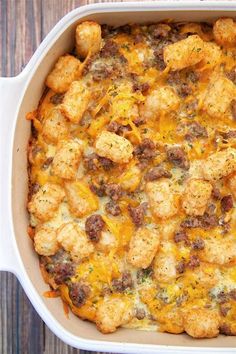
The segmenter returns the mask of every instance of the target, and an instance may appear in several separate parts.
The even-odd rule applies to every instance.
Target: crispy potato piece
[[[213,68],[220,62],[222,54],[221,48],[215,43],[213,42],[205,42],[204,45],[204,55],[205,53],[203,60],[198,64],[202,67],[204,67],[204,69]]]
[[[160,329],[161,331],[170,333],[177,334],[184,332],[183,321],[183,317],[181,311],[177,309],[171,310],[167,312],[166,310],[162,312],[158,313],[158,322],[160,322]]]
[[[203,176],[206,180],[213,181],[217,180],[223,177],[228,175],[236,170],[236,149],[232,148],[227,148],[226,150],[220,151],[212,154],[206,159],[202,165],[202,170]]]
[[[153,266],[154,274],[155,279],[159,282],[167,282],[171,281],[176,278],[176,260],[172,252],[168,251],[164,250],[166,251],[160,250],[157,254],[154,260]]]
[[[78,59],[71,55],[64,55],[59,58],[50,74],[47,77],[46,81],[46,85],[50,88],[55,92],[59,93],[63,93],[68,90],[71,83],[76,80],[77,74],[81,63]]]
[[[197,284],[208,289],[212,288],[213,287],[217,284],[218,280],[216,269],[217,271],[217,269],[215,265],[208,264],[210,263],[201,262],[199,266],[197,268],[193,269],[187,269],[184,274],[184,276],[188,277],[189,280],[190,278],[192,283],[194,280]]]
[[[178,218],[173,218],[172,217],[171,222],[165,222],[160,224],[162,225],[159,225],[159,228],[162,239],[164,241],[172,240],[175,232],[179,225],[179,221]]]
[[[205,247],[203,251],[201,251],[201,259],[202,259],[207,262],[222,265],[230,263],[235,263],[236,261],[236,243],[232,240],[226,239],[222,240],[214,238],[210,238],[212,239],[206,239],[204,240],[205,244]]]
[[[58,229],[57,234],[57,240],[68,253],[69,251],[71,255],[73,259],[73,260],[77,262],[82,260],[83,258],[87,257],[94,251],[94,247],[93,245],[88,239],[84,231],[80,228],[78,224],[74,222],[69,222],[65,224],[64,224]]]
[[[88,89],[83,82],[84,81],[74,81],[70,86],[69,90],[66,93],[62,103],[60,106],[61,112],[73,123],[79,123],[82,118],[84,113],[88,107],[89,101],[91,95]]]
[[[211,196],[212,189],[212,185],[208,182],[200,179],[190,179],[187,184],[182,198],[182,206],[186,214],[194,216],[203,215],[206,209],[208,201]]]
[[[45,185],[41,186],[41,187],[38,192],[33,195],[32,199],[28,204],[28,209],[30,213],[34,214],[35,217],[42,222],[44,222],[52,218],[53,217],[65,195],[63,188],[58,185],[51,183],[46,183]]]
[[[52,167],[52,173],[62,178],[67,179],[74,179],[76,176],[77,171],[80,160],[82,149],[82,145],[77,142],[73,140],[64,140],[60,142],[53,160]]]
[[[202,106],[202,110],[206,112],[210,116],[216,118],[220,118],[228,112],[230,106],[232,101],[235,97],[236,93],[236,88],[232,81],[228,79],[222,75],[213,75],[213,76],[209,83],[204,96],[203,97]]]
[[[236,24],[233,20],[232,18],[221,18],[216,21],[213,27],[213,32],[215,40],[220,45],[228,47],[232,47],[236,45]]]
[[[50,110],[45,119],[43,123],[42,130],[42,134],[45,140],[50,143],[55,144],[60,140],[66,138],[64,137],[68,136],[69,132],[68,124],[65,118],[61,112],[58,108],[53,108],[55,109]]]
[[[220,318],[218,313],[214,310],[203,308],[193,308],[185,312],[184,317],[184,328],[187,333],[191,336],[195,338],[212,338],[218,336],[219,332]]]
[[[104,299],[99,305],[97,310],[95,322],[99,330],[103,333],[111,333],[115,331],[118,327],[127,323],[131,320],[133,316],[133,312],[132,305],[130,301],[127,297],[123,296],[116,296],[114,295]]]
[[[189,171],[188,170],[189,174],[189,177],[192,178],[200,179],[203,178],[202,169],[202,161],[200,160],[193,160],[195,161],[191,161]]]
[[[145,101],[143,105],[142,103],[139,108],[140,112],[140,113],[144,118],[149,119],[157,116],[162,112],[169,113],[167,112],[173,111],[177,109],[180,103],[180,100],[178,96],[175,92],[173,88],[169,86],[165,86],[154,90],[147,96]]]
[[[102,157],[105,157],[117,163],[127,163],[132,158],[133,148],[133,147],[129,140],[123,137],[119,136],[114,133],[113,133],[106,131],[102,131],[102,132],[97,139],[95,143],[95,148],[98,155]]]
[[[88,54],[90,51],[91,55],[96,53],[100,50],[102,38],[101,37],[101,27],[98,23],[91,21],[84,21],[77,26],[76,31],[76,49],[77,53],[80,57],[85,58]]]
[[[204,57],[204,41],[197,35],[192,35],[184,39],[179,41],[173,44],[168,45],[164,47],[164,61],[167,66],[173,71],[180,70],[187,67],[192,66],[200,62]]]
[[[173,216],[177,213],[178,209],[176,203],[175,196],[171,190],[170,184],[168,180],[166,179],[162,179],[154,182],[148,182],[146,185],[146,191],[149,202],[150,207],[153,214],[155,216],[159,218],[165,219]]]
[[[39,255],[48,256],[54,255],[57,251],[58,251],[59,247],[57,240],[56,230],[53,229],[45,225],[40,226],[42,227],[37,228],[34,238],[34,246],[36,251]]]
[[[236,199],[236,174],[232,174],[234,175],[229,176],[228,181],[228,185],[234,198]]]
[[[148,268],[151,263],[158,249],[160,242],[160,235],[154,230],[150,230],[146,228],[141,228],[136,231],[131,239],[129,246],[128,260],[133,266],[143,268]]]
[[[92,212],[97,210],[99,205],[98,200],[98,198],[92,193],[90,189],[84,182],[80,181],[77,181],[73,182],[69,182],[65,183],[65,189],[68,202],[70,211],[73,215],[80,218],[85,216]]]

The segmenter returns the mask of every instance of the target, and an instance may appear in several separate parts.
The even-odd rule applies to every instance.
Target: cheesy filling
[[[236,223],[235,218],[236,172],[236,23],[231,19],[218,19],[213,25],[202,23],[160,23],[148,25],[130,25],[114,28],[86,20],[76,28],[76,47],[74,51],[59,58],[46,80],[46,89],[36,110],[26,116],[32,123],[32,135],[28,147],[29,169],[29,233],[40,256],[40,264],[44,278],[80,318],[95,322],[102,333],[112,333],[120,326],[144,330],[163,331],[175,334],[185,332],[196,338],[216,337],[220,332],[229,335],[236,335]]]

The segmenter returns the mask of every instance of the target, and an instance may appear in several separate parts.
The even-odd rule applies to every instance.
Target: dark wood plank
[[[24,293],[22,288],[16,278],[12,275],[5,272],[0,275],[1,292],[0,305],[0,354],[30,353],[43,353],[44,347],[44,325],[40,318],[35,311]]]

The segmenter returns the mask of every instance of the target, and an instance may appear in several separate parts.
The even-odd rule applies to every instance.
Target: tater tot
[[[90,93],[88,89],[83,82],[84,81],[74,81],[70,86],[64,97],[62,104],[60,105],[60,109],[63,114],[73,123],[79,123],[82,118],[84,113],[86,110],[88,106],[90,97]]]
[[[77,26],[76,31],[76,49],[77,53],[80,57],[84,58],[88,55],[89,51],[92,55],[93,54],[97,53],[100,49],[101,45],[101,27],[98,23],[91,21],[85,21],[83,22]]]
[[[207,180],[212,181],[217,180],[228,175],[236,170],[236,149],[232,148],[227,148],[226,150],[220,151],[212,154],[206,159],[202,165],[202,169],[203,177]]]
[[[159,282],[167,282],[171,281],[176,278],[176,260],[174,256],[170,251],[162,250],[156,254],[153,265],[154,275],[155,279]]]
[[[201,259],[202,259],[207,262],[222,265],[230,263],[234,263],[235,265],[236,259],[236,243],[232,240],[226,239],[222,240],[214,238],[210,238],[212,239],[206,239],[204,240],[205,246],[204,250],[201,253]]]
[[[35,217],[39,220],[43,222],[47,221],[53,217],[65,195],[63,188],[58,185],[51,183],[47,183],[41,187],[38,192],[33,195],[32,199],[28,204],[28,209],[30,213],[34,214]]]
[[[221,48],[215,43],[211,42],[205,42],[204,45],[204,54],[205,54],[203,59],[199,65],[205,69],[212,68],[214,67],[220,62],[222,54]]]
[[[143,268],[147,268],[151,263],[158,249],[160,241],[160,235],[154,230],[150,230],[145,228],[141,228],[136,231],[131,239],[129,246],[128,260],[133,266]]]
[[[193,308],[185,312],[184,317],[184,330],[191,336],[195,338],[211,338],[216,337],[219,333],[220,318],[218,313],[214,310],[209,309],[205,308]]]
[[[54,254],[58,251],[59,247],[57,240],[56,230],[53,229],[45,225],[43,225],[37,229],[34,238],[34,246],[36,251],[39,255],[48,256],[54,255]]]
[[[88,239],[84,231],[79,227],[77,223],[73,222],[69,222],[69,223],[64,224],[58,229],[57,234],[57,240],[68,253],[69,251],[71,255],[73,259],[73,260],[77,262],[88,256],[94,251],[94,247],[93,245]]]
[[[68,201],[69,207],[70,212],[75,216],[79,218],[89,214],[90,213],[97,210],[99,205],[98,200],[98,198],[92,193],[90,189],[84,182],[80,181],[77,181],[73,182],[69,182],[65,183],[65,187],[66,195]]]
[[[236,45],[236,24],[232,18],[221,18],[216,21],[213,27],[213,32],[215,40],[220,45],[228,47],[232,47]]]
[[[236,87],[231,80],[227,79],[224,75],[214,75],[213,76],[208,85],[204,96],[203,97],[202,104],[201,108],[210,116],[214,118],[220,118],[225,115],[230,114],[228,112],[232,101],[235,97],[236,93]]]
[[[147,119],[152,118],[157,116],[162,112],[167,113],[171,111],[173,111],[177,109],[180,103],[180,100],[178,96],[175,92],[174,89],[169,86],[165,86],[154,90],[147,96],[145,101],[144,104],[141,104],[139,109],[142,116]]]
[[[149,202],[150,207],[153,215],[159,218],[165,219],[173,216],[177,213],[178,209],[176,204],[175,196],[172,190],[171,189],[169,181],[165,179],[163,179],[153,182],[148,182],[146,185],[146,191]]]
[[[117,163],[127,163],[132,158],[133,148],[133,147],[129,140],[125,138],[115,134],[107,131],[103,131],[99,136],[96,141],[95,144],[95,148],[98,155],[102,157],[105,157]]]
[[[218,275],[217,268],[215,265],[203,262],[201,262],[199,266],[197,268],[193,269],[189,269],[185,270],[184,276],[186,276],[189,280],[191,277],[191,281],[194,282],[199,285],[205,287],[203,288],[209,289],[213,287],[217,284],[218,278],[217,273]]]
[[[51,72],[48,76],[46,80],[46,85],[50,88],[55,92],[59,93],[63,93],[68,90],[71,83],[76,79],[78,71],[79,68],[81,63],[78,59],[71,55],[64,55],[66,56],[61,56],[56,63],[55,66]]]
[[[68,124],[64,116],[58,108],[57,108],[50,110],[45,119],[43,123],[42,130],[42,134],[45,140],[50,143],[55,144],[60,140],[65,138],[69,133],[69,129]]]
[[[174,312],[172,308],[169,312],[165,311],[164,313],[160,312],[158,315],[158,322],[160,322],[160,327],[161,331],[167,332],[169,333],[178,334],[184,332],[183,323],[183,317],[180,310],[176,309],[175,308]]]
[[[200,179],[190,179],[187,184],[182,198],[182,206],[186,214],[194,216],[203,215],[206,209],[208,201],[211,196],[212,189],[212,185],[208,182]]]
[[[67,179],[72,179],[76,177],[77,169],[80,161],[81,153],[82,149],[81,144],[73,140],[65,140],[61,141],[59,146],[54,157],[52,165],[52,173],[62,178]]]
[[[204,57],[204,41],[197,35],[192,35],[184,39],[179,41],[173,44],[168,45],[164,47],[164,60],[166,65],[173,71],[180,70],[187,67],[192,66],[200,62]]]
[[[103,333],[111,333],[115,331],[118,327],[127,323],[132,319],[133,315],[133,311],[131,303],[128,298],[124,297],[111,296],[105,299],[99,305],[96,313],[96,317],[95,322],[99,330]]]

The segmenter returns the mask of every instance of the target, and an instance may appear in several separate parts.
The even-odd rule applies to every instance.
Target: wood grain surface
[[[73,9],[84,4],[102,1],[70,0],[0,0],[0,72],[1,76],[14,76],[20,73],[40,43],[47,34],[60,18]],[[80,351],[68,346],[61,341],[50,331],[37,314],[30,303],[17,279],[10,273],[2,272],[0,275],[0,354],[85,354],[90,352],[81,350]]]

